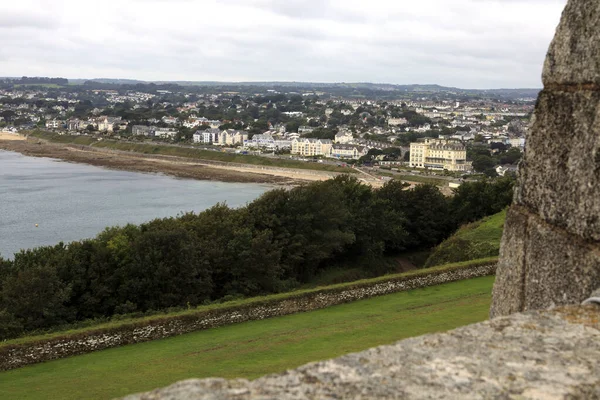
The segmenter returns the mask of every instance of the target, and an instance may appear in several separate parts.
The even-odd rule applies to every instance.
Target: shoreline
[[[145,173],[159,173],[180,178],[243,183],[256,183],[289,186],[295,186],[305,182],[329,179],[337,174],[333,173],[297,170],[293,169],[262,167],[241,164],[231,165],[202,160],[196,160],[183,157],[154,155],[103,149],[82,145],[52,143],[38,139],[34,139],[21,137],[17,140],[5,138],[3,134],[0,138],[0,150],[16,152],[26,156],[51,158],[69,162],[86,164],[111,169]]]

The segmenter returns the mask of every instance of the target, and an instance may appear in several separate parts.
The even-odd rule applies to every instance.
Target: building
[[[335,136],[335,143],[341,144],[345,144],[352,143],[354,139],[352,133],[349,131],[339,131]]]
[[[208,129],[201,131],[202,130],[196,131],[193,135],[193,142],[195,143],[214,144],[218,144],[221,132],[220,130],[215,128],[210,128],[212,129]]]
[[[302,134],[306,134],[311,133],[314,131],[314,128],[309,126],[300,126],[298,129],[298,133],[302,135]]]
[[[330,152],[333,142],[328,139],[320,139],[303,138],[299,139],[293,139],[292,144],[291,154],[297,154],[303,156],[328,156]]]
[[[256,134],[249,141],[248,139],[244,140],[244,147],[249,148],[258,148],[266,150],[271,151],[286,149],[291,149],[292,145],[292,140],[285,139],[279,135],[273,134],[272,131],[268,131],[262,134]]]
[[[154,134],[154,127],[150,126],[140,125],[133,125],[132,128],[132,135],[137,136],[153,136]]]
[[[63,126],[63,122],[59,120],[55,119],[51,119],[53,120],[47,120],[45,124],[46,128],[51,129],[57,129]]]
[[[512,138],[510,139],[509,140],[509,144],[513,147],[521,148],[525,148],[525,138]]]
[[[451,139],[440,139],[424,138],[410,144],[410,159],[409,166],[413,168],[426,168],[434,170],[462,171],[466,172],[472,170],[471,162],[466,160],[466,147],[459,141]]]
[[[343,159],[354,159],[356,160],[363,156],[367,155],[368,151],[367,147],[362,146],[358,146],[343,144],[333,144],[330,149],[328,157],[332,158]]]
[[[97,123],[98,130],[102,132],[113,132],[115,124],[120,125],[122,121],[122,117],[115,117],[103,116],[98,118]]]
[[[249,138],[247,132],[230,129],[221,131],[218,135],[218,141],[213,143],[215,144],[225,146],[233,146],[237,145],[242,144]]]
[[[85,122],[78,119],[72,118],[74,119],[69,119],[66,124],[67,130],[72,131],[82,130],[88,127],[83,123]]]
[[[389,118],[388,121],[387,120],[389,126],[395,126],[406,125],[408,124],[408,120],[405,118]]]
[[[169,138],[170,139],[174,139],[176,136],[178,132],[176,129],[172,128],[163,128],[155,127],[154,130],[154,136],[157,137],[165,139]]]

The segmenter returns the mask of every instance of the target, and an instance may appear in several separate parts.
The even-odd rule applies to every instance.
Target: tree
[[[521,159],[523,155],[521,151],[517,148],[515,147],[511,147],[513,148],[508,149],[504,155],[503,153],[500,157],[500,163],[503,164],[517,164]]]
[[[513,189],[515,181],[514,177],[506,176],[492,180],[485,180],[474,182],[466,182],[454,190],[454,195],[451,200],[450,209],[457,225],[476,221],[488,215],[491,215],[501,211],[506,207],[511,204],[513,195]]]
[[[475,155],[477,156],[473,157],[472,165],[475,171],[479,172],[483,172],[490,169],[494,169],[495,163],[492,157],[488,155]]]

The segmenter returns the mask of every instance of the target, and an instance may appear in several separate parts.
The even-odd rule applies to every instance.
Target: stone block
[[[508,211],[500,249],[500,256],[497,271],[496,279],[493,290],[493,297],[490,312],[491,317],[519,312],[523,309],[525,265],[525,240],[527,232],[529,214],[521,211],[519,207],[513,206]]]
[[[593,0],[570,0],[563,12],[562,18],[548,52],[543,71],[543,81],[545,86],[557,84],[600,84],[600,31],[600,2]]]
[[[536,108],[534,125],[527,139],[527,149],[520,169],[518,190],[515,199],[516,203],[527,207],[550,223],[563,228],[589,241],[600,241],[600,92],[566,92],[545,90],[540,94]]]
[[[529,218],[528,236],[524,239],[526,251],[525,257],[524,296],[524,302],[522,310],[543,309],[561,305],[574,304],[579,304],[591,295],[593,291],[600,287],[600,248],[596,245],[585,242],[576,236],[548,224],[536,217]]]

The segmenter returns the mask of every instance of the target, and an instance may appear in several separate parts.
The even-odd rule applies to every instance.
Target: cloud
[[[477,88],[496,87],[539,87],[543,59],[566,0],[421,0],[417,2],[374,0],[367,2],[360,0],[137,0],[122,1],[105,0],[100,7],[89,2],[70,0],[22,0],[17,3],[3,2],[0,6],[0,47],[4,56],[0,67],[3,75],[47,75],[77,78],[109,77],[154,80],[269,80],[346,82],[361,81],[400,83],[437,83],[452,86]]]

